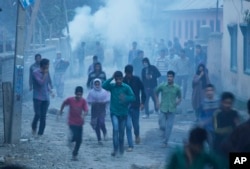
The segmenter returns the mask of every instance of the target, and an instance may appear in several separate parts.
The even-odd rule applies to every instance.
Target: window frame
[[[238,43],[237,45],[238,39],[238,25],[234,23],[230,24],[227,25],[227,26],[230,37],[230,70],[233,72],[237,73],[238,71]]]
[[[249,36],[250,38],[250,24],[245,23],[241,23],[243,24],[240,24],[240,28],[243,36],[243,70],[244,74],[250,75],[250,41],[248,39]],[[248,46],[248,41],[249,41],[249,45]]]

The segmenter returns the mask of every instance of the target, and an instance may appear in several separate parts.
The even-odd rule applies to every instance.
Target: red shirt
[[[75,97],[69,97],[71,98],[67,98],[64,102],[64,104],[69,106],[68,125],[73,125],[80,126],[84,124],[84,120],[82,115],[83,111],[87,112],[88,110],[88,106],[86,100],[83,98],[79,99],[81,100],[76,100]]]

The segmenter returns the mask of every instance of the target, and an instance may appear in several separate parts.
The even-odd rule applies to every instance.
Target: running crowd
[[[60,113],[61,116],[66,105],[69,107],[68,125],[72,134],[69,141],[70,144],[74,144],[72,155],[73,160],[77,160],[77,156],[82,142],[82,135],[84,120],[91,106],[91,126],[95,130],[97,138],[99,144],[103,144],[101,141],[106,139],[107,131],[105,124],[105,117],[109,108],[113,129],[113,149],[112,156],[119,156],[124,154],[124,138],[126,130],[128,145],[128,152],[133,151],[134,143],[141,144],[139,119],[141,110],[145,112],[143,118],[149,118],[153,112],[159,116],[159,127],[164,133],[164,138],[162,147],[167,147],[173,126],[177,107],[183,99],[187,99],[187,93],[188,83],[191,75],[192,89],[192,104],[196,117],[196,127],[190,131],[189,142],[185,144],[184,149],[180,149],[175,152],[166,166],[167,169],[182,168],[203,168],[206,164],[220,169],[228,167],[228,156],[229,152],[250,152],[250,139],[249,135],[250,127],[250,120],[241,124],[239,113],[233,109],[235,98],[233,94],[229,92],[222,92],[220,99],[215,96],[215,87],[209,79],[209,73],[206,63],[207,58],[205,53],[202,49],[201,45],[194,46],[192,41],[187,42],[183,49],[176,37],[174,43],[170,42],[166,46],[164,40],[161,40],[158,46],[158,57],[151,59],[155,64],[151,64],[150,59],[144,56],[144,51],[137,49],[137,42],[132,42],[132,48],[129,52],[128,59],[128,63],[124,69],[125,75],[120,71],[115,71],[112,77],[106,79],[106,74],[102,69],[102,65],[104,58],[102,51],[100,63],[98,60],[98,55],[93,56],[93,64],[89,65],[88,72],[87,87],[89,91],[87,98],[83,98],[83,87],[77,85],[74,95],[64,100],[61,106]],[[33,99],[35,115],[32,124],[32,131],[34,135],[43,136],[46,122],[46,115],[50,102],[49,100],[50,96],[54,97],[52,82],[49,71],[50,61],[38,54],[34,56],[36,61],[30,68],[30,90],[33,90]],[[61,53],[57,52],[56,60],[53,63],[55,70],[53,80],[56,90],[56,96],[63,97],[64,81],[64,75],[70,63],[66,61],[61,57]],[[84,61],[84,49],[85,43],[82,43],[79,59],[79,63]],[[153,101],[154,105],[154,111],[150,112],[149,103],[150,97]],[[204,147],[205,141],[209,146],[209,152]],[[250,114],[250,101],[248,101],[248,110]],[[100,42],[96,45],[103,50],[100,46]],[[134,140],[133,138],[132,129],[134,132]]]

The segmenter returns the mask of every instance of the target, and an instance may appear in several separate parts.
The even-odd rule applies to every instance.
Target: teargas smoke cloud
[[[145,24],[143,17],[145,17],[145,9],[147,5],[145,0],[106,0],[105,6],[100,8],[97,12],[91,15],[91,11],[90,7],[86,6],[81,7],[76,9],[76,14],[73,20],[69,24],[69,28],[70,32],[72,49],[76,49],[79,44],[87,39],[97,40],[100,39],[104,39],[105,43],[111,45],[119,43],[131,43],[131,41],[144,38],[146,33],[148,34],[149,30],[148,31],[149,25]]]

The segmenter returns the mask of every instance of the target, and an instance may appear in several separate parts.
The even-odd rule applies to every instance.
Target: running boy
[[[68,98],[62,103],[60,111],[60,115],[62,115],[64,107],[66,106],[70,106],[69,107],[68,124],[72,135],[72,137],[70,141],[73,143],[75,142],[75,146],[72,155],[72,160],[76,161],[79,149],[82,142],[82,135],[84,120],[84,116],[86,116],[88,111],[88,108],[86,100],[82,97],[83,95],[83,89],[81,86],[77,86],[75,90],[75,95],[74,97],[70,97]],[[84,114],[83,112],[84,110]]]

